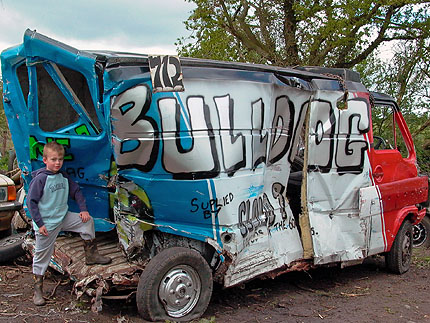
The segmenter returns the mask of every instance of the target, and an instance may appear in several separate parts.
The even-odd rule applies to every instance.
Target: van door
[[[359,213],[359,194],[360,188],[372,185],[369,175],[370,165],[368,154],[369,142],[368,135],[370,128],[370,111],[367,97],[365,92],[354,92],[350,91],[346,105],[338,105],[343,99],[344,91],[317,91],[316,95],[311,104],[309,123],[306,182],[307,201],[305,212],[309,218],[310,231],[315,265],[333,262],[343,262],[363,259],[367,256],[370,227],[370,217],[361,217]]]
[[[42,162],[42,153],[44,144],[54,140],[63,145],[66,151],[63,169],[81,186],[91,215],[96,219],[96,231],[106,231],[113,228],[112,224],[104,220],[109,218],[109,202],[106,179],[111,166],[111,150],[108,138],[108,129],[105,119],[105,114],[99,101],[99,87],[96,69],[96,56],[82,52],[31,31],[27,30],[24,36],[24,48],[20,50],[26,61],[20,62],[13,68],[21,86],[24,100],[15,102],[11,101],[8,107],[17,111],[21,109],[18,105],[25,102],[27,110],[23,116],[25,123],[21,122],[21,131],[27,134],[29,154],[23,152],[18,158],[26,172],[26,182],[29,184],[31,171],[44,166]],[[71,210],[77,210],[77,205],[72,202],[70,206]]]
[[[373,93],[375,100],[375,104],[372,110],[373,138],[373,149],[371,149],[372,178],[377,189],[381,201],[380,206],[381,212],[383,216],[382,222],[384,226],[382,231],[385,251],[389,250],[400,226],[408,212],[401,210],[407,207],[414,206],[422,200],[425,200],[426,186],[426,178],[418,176],[416,164],[416,155],[412,138],[405,121],[398,106],[391,97],[377,93]]]

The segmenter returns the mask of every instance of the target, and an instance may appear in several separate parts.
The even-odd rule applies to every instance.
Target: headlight
[[[7,193],[7,187],[0,187],[0,201],[7,201],[8,194]]]

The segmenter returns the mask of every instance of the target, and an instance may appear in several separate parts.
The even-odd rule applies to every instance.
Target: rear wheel
[[[153,258],[148,264],[142,273],[138,285],[136,298],[139,312],[145,319],[153,321],[162,321],[166,320],[181,321],[187,321],[199,318],[205,311],[209,303],[211,297],[213,284],[212,279],[212,272],[206,260],[196,251],[187,248],[179,247],[174,247],[162,251]]]
[[[421,222],[416,225],[413,226],[413,246],[416,247],[420,247],[420,246],[429,248],[430,244],[430,216],[428,213],[422,220]]]
[[[0,240],[0,263],[10,261],[16,258],[25,254],[25,251],[22,246],[25,233],[17,233],[19,234],[14,234]]]
[[[401,226],[397,234],[393,244],[390,251],[386,255],[386,264],[389,270],[393,272],[398,274],[402,274],[408,271],[410,267],[412,255],[413,235],[412,225],[410,221],[405,220]]]

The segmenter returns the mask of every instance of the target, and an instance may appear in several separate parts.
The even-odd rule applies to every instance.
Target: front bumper
[[[22,203],[21,203],[17,201],[10,201],[6,202],[1,202],[0,205],[0,231],[7,230],[9,229],[11,225],[11,221],[13,217],[14,213],[22,208]]]
[[[22,203],[21,203],[18,201],[7,201],[5,202],[0,202],[0,212],[15,211],[16,211],[22,208]],[[1,218],[1,213],[0,216]]]

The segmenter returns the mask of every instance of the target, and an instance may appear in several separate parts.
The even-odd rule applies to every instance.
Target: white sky
[[[195,5],[184,0],[24,0],[0,0],[0,51],[12,46],[22,43],[24,33],[27,28],[34,30],[44,35],[82,50],[87,49],[101,49],[150,54],[176,54],[176,48],[174,44],[178,38],[189,35],[183,23],[189,16]]]

